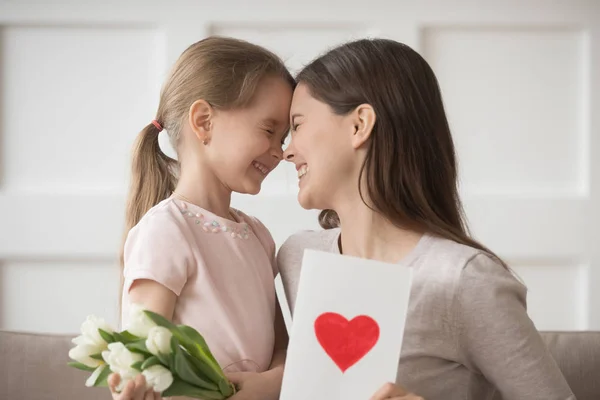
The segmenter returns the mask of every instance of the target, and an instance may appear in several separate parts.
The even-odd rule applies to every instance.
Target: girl
[[[304,208],[325,210],[319,218],[324,231],[299,233],[288,239],[279,251],[278,262],[289,304],[294,307],[303,251],[308,248],[402,264],[413,268],[414,274],[397,382],[428,400],[490,399],[499,392],[503,399],[554,400],[574,399],[572,392],[527,314],[525,288],[496,255],[468,235],[457,190],[457,172],[454,147],[436,77],[426,61],[409,47],[391,40],[376,39],[355,41],[334,49],[306,66],[298,76],[291,109],[292,138],[284,157],[297,166],[299,181],[298,200]],[[372,399],[401,399],[408,392],[396,384],[387,384]]]
[[[123,250],[124,276],[122,322],[126,326],[131,303],[137,303],[179,324],[190,325],[202,333],[220,365],[240,389],[234,399],[276,399],[279,393],[287,336],[275,294],[274,278],[278,271],[275,262],[275,246],[270,234],[260,221],[230,207],[231,192],[257,194],[265,177],[277,166],[282,157],[282,142],[288,130],[288,116],[294,80],[278,57],[263,48],[243,41],[228,38],[210,37],[191,46],[179,58],[162,90],[156,118],[139,134],[133,153],[132,184],[127,207],[127,234]],[[123,400],[133,398],[160,398],[146,389],[142,376],[135,382],[119,382],[121,377],[112,375],[109,382],[114,398]],[[167,132],[179,161],[169,158],[159,148],[158,135],[164,128]]]

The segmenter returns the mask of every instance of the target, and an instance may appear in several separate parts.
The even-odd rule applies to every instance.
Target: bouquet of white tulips
[[[234,394],[235,388],[227,379],[203,338],[195,329],[185,325],[176,325],[157,314],[133,305],[132,311],[127,329],[121,332],[114,331],[103,319],[89,315],[81,327],[81,335],[72,340],[76,346],[69,351],[69,357],[74,360],[69,365],[92,373],[86,382],[86,386],[107,386],[107,379],[111,372],[117,373],[122,377],[117,391],[121,391],[128,382],[140,374],[144,375],[148,386],[165,397],[172,396],[182,396],[210,400],[219,400],[227,398]]]

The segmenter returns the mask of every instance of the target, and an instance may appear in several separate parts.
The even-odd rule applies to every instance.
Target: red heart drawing
[[[365,315],[358,316],[349,321],[341,315],[333,312],[328,312],[320,315],[314,322],[314,327],[316,336],[320,344],[324,350],[340,369],[343,372],[355,364],[367,354],[372,349],[379,339],[379,327],[377,322],[370,317]]]

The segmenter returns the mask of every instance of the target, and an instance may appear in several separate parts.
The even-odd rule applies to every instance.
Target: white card
[[[312,250],[305,250],[296,302],[294,311],[280,400],[368,400],[385,382],[395,382],[401,349],[412,278],[412,270],[400,264],[391,264]]]

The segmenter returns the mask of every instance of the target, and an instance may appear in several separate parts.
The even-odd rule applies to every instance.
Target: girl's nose
[[[282,160],[283,158],[283,154],[284,154],[280,146],[275,146],[271,151],[271,155],[275,158],[276,158],[278,162]]]

